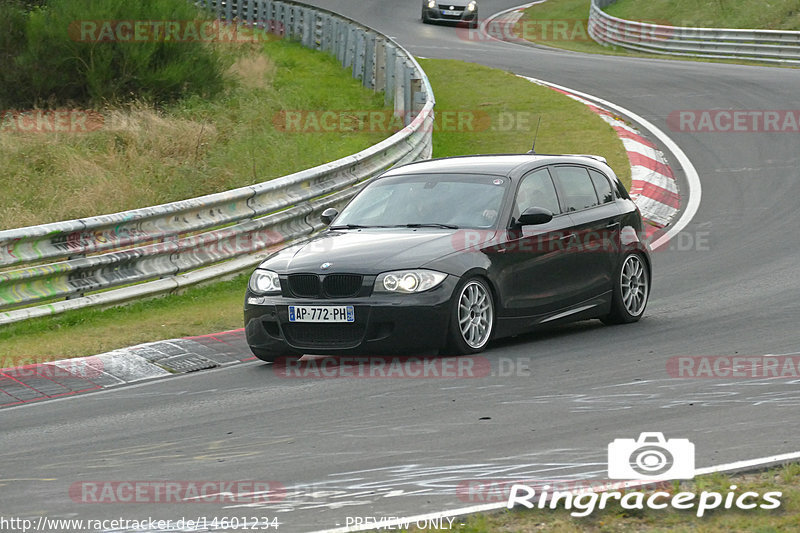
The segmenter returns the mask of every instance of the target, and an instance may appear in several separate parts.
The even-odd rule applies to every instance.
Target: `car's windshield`
[[[367,186],[343,211],[333,223],[333,228],[352,226],[428,226],[470,228],[487,228],[496,224],[508,180],[498,176],[451,174],[425,174],[382,178]]]

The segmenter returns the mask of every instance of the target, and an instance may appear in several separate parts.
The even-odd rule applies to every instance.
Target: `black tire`
[[[650,295],[650,274],[647,262],[642,255],[636,252],[630,252],[624,256],[615,274],[613,292],[610,313],[600,319],[607,325],[630,323],[640,320],[644,313]]]
[[[479,353],[485,349],[493,334],[496,319],[495,306],[492,292],[487,281],[480,277],[472,277],[461,281],[454,292],[451,307],[450,323],[447,335],[447,342],[444,348],[440,353],[444,355],[459,355]]]

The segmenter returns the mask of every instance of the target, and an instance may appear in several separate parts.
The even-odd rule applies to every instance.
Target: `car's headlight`
[[[379,275],[376,280],[375,287],[375,292],[406,293],[406,294],[423,292],[434,288],[444,281],[448,274],[430,270],[416,269],[418,270],[407,270],[387,272]]]
[[[467,10],[471,12],[475,11],[477,9],[477,5],[475,1],[473,1],[469,3],[467,7]]]
[[[428,5],[428,8],[432,9],[436,7],[436,0],[430,0],[427,5]]]
[[[249,283],[249,288],[251,292],[258,295],[275,294],[279,294],[281,290],[279,277],[277,273],[268,270],[256,269],[251,276]]]

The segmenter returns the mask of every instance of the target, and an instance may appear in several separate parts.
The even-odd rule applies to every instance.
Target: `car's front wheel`
[[[601,319],[605,324],[618,324],[636,322],[642,317],[649,298],[650,284],[650,275],[647,264],[642,255],[634,251],[625,256],[615,278],[611,307],[611,312]]]
[[[495,311],[492,293],[486,281],[479,277],[473,277],[461,282],[454,292],[448,335],[448,344],[444,352],[448,354],[468,354],[477,353],[483,350],[491,338],[495,322]]]

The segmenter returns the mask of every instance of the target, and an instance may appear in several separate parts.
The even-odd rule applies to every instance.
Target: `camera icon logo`
[[[694,478],[695,464],[695,445],[687,439],[674,439],[666,440],[662,432],[642,432],[638,439],[616,439],[608,445],[608,474],[610,479],[626,479],[659,480],[690,479]]]

